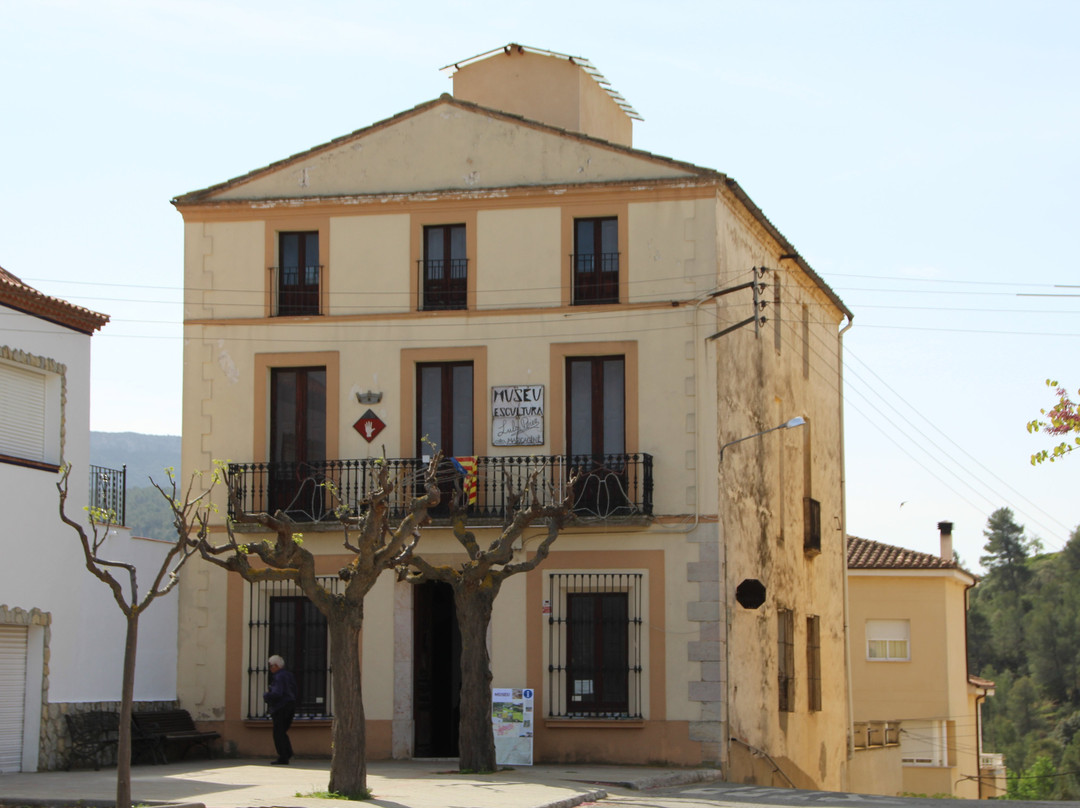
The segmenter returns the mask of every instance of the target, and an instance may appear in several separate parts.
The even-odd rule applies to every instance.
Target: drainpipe
[[[854,757],[854,715],[852,686],[852,664],[850,644],[850,628],[848,620],[850,612],[849,599],[847,552],[846,503],[846,461],[844,437],[844,427],[843,356],[842,348],[843,336],[853,325],[853,318],[848,315],[848,320],[838,333],[839,352],[838,379],[840,457],[840,468],[841,534],[843,566],[843,596],[844,656],[847,697],[847,735],[848,761]]]

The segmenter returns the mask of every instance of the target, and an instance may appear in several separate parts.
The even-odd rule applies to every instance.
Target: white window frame
[[[902,765],[912,767],[948,767],[948,720],[914,721],[904,720],[902,724],[900,741]]]
[[[880,619],[868,619],[865,626],[866,638],[866,660],[872,662],[886,662],[911,661],[910,620]]]
[[[65,366],[46,358],[14,351],[4,346],[0,353],[0,454],[11,461],[25,461],[29,464],[58,467],[62,462],[63,447],[61,441],[62,433]]]

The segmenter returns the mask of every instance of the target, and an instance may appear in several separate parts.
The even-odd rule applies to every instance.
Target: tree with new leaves
[[[424,473],[423,494],[409,498],[405,516],[393,525],[390,519],[391,495],[402,481],[390,479],[386,463],[380,465],[376,487],[361,503],[339,505],[335,510],[343,531],[343,542],[353,559],[337,573],[344,585],[340,594],[329,591],[316,576],[314,555],[303,546],[302,535],[284,510],[273,513],[243,513],[235,499],[232,504],[236,522],[259,525],[274,534],[274,538],[255,543],[238,543],[230,520],[226,522],[227,538],[224,544],[212,545],[205,520],[199,524],[198,550],[204,559],[251,582],[291,580],[326,618],[329,636],[335,708],[333,721],[331,770],[328,790],[352,799],[366,798],[366,723],[361,691],[360,642],[365,597],[383,571],[400,566],[413,550],[419,538],[419,526],[428,520],[428,510],[440,502],[440,492],[435,473],[442,455],[435,454]],[[322,483],[329,497],[338,493],[330,483]]]
[[[199,491],[194,490],[195,478],[190,481],[182,502],[178,497],[177,485],[170,469],[168,491],[150,481],[172,504],[176,537],[168,548],[150,585],[144,593],[140,594],[137,568],[133,563],[103,557],[104,544],[115,525],[115,514],[98,508],[89,508],[90,535],[80,523],[68,517],[65,511],[71,467],[65,466],[58,483],[60,519],[79,535],[87,569],[109,587],[126,620],[126,626],[118,732],[116,808],[131,808],[131,729],[139,618],[152,601],[169,593],[177,585],[180,568],[195,551],[196,543],[205,537],[205,528],[210,510],[209,493],[219,477],[215,474],[207,488]],[[127,579],[126,586],[114,576],[114,572]]]
[[[459,770],[465,772],[488,772],[496,770],[496,756],[492,724],[491,669],[486,639],[495,600],[504,581],[513,575],[535,569],[546,557],[570,513],[577,476],[568,481],[565,498],[553,505],[542,505],[537,492],[537,476],[534,472],[526,483],[524,491],[513,491],[507,481],[509,504],[506,521],[500,533],[484,551],[473,533],[466,528],[465,510],[460,506],[461,494],[459,490],[452,508],[453,533],[469,557],[458,566],[434,565],[415,553],[410,553],[398,576],[411,583],[442,582],[452,586],[457,619],[461,636],[461,674],[459,740]],[[515,562],[515,545],[522,541],[524,531],[533,524],[546,521],[546,534],[532,556]]]
[[[1034,419],[1027,424],[1028,433],[1043,433],[1058,436],[1074,435],[1071,441],[1065,440],[1053,447],[1041,450],[1031,455],[1031,464],[1036,465],[1047,461],[1054,462],[1080,447],[1080,411],[1077,406],[1069,397],[1067,390],[1055,380],[1047,379],[1046,385],[1054,389],[1058,400],[1049,410],[1041,408],[1040,413],[1047,419]]]

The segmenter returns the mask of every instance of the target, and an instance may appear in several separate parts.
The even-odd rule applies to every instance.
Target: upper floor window
[[[28,466],[55,469],[60,460],[60,417],[59,408],[62,404],[60,374],[39,371],[37,368],[0,362],[0,434],[0,459]]]
[[[424,226],[423,241],[424,256],[421,262],[422,291],[421,310],[459,310],[467,308],[467,289],[468,267],[466,229],[465,224]]]
[[[576,304],[619,303],[619,268],[618,217],[580,218],[574,220],[573,291],[572,303]]]
[[[278,243],[278,266],[276,270],[277,316],[319,315],[320,311],[320,283],[321,267],[319,259],[319,233],[315,231],[299,232],[280,232]]]
[[[910,624],[908,620],[878,620],[872,619],[866,621],[867,659],[872,660],[897,661],[910,661]]]

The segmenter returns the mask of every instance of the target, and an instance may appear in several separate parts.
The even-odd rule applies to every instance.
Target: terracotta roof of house
[[[831,287],[813,269],[754,202],[736,180],[719,171],[594,137],[583,133],[565,129],[444,94],[439,97],[367,126],[238,176],[205,188],[178,195],[170,201],[177,208],[193,205],[214,204],[213,195],[271,173],[285,166],[358,139],[370,133],[393,125],[441,104],[448,104],[539,130],[544,130],[640,158],[653,160],[695,175],[702,180],[715,182],[727,187],[766,231],[775,239],[782,251],[782,259],[792,259],[800,268],[822,291],[845,317],[852,321],[854,315]],[[669,182],[682,182],[686,179],[674,179]]]
[[[968,675],[968,681],[971,685],[982,688],[992,688],[996,687],[996,682],[972,675]]]
[[[847,560],[849,569],[961,569],[953,559],[944,559],[936,555],[903,548],[853,536],[848,536],[847,547]]]
[[[25,283],[12,273],[0,266],[0,304],[89,335],[109,322],[109,316],[45,294]]]

